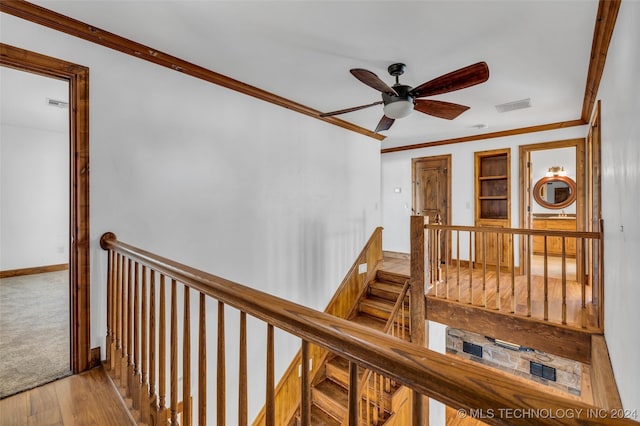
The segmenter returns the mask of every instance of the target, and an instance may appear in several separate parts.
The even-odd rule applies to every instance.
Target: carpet
[[[0,280],[0,399],[14,394],[52,381],[70,374],[70,327],[68,270],[48,273],[7,278]]]

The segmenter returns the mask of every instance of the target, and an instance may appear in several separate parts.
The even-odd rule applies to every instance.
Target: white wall
[[[640,360],[638,356],[640,349],[640,333],[636,330],[640,320],[638,275],[640,277],[640,225],[638,213],[640,209],[640,124],[638,117],[640,110],[640,86],[637,79],[640,74],[640,52],[638,48],[640,37],[640,1],[623,1],[620,8],[606,63],[598,97],[602,102],[602,182],[603,214],[605,234],[605,335],[618,386],[624,407],[631,410],[640,409],[640,388],[637,381],[640,376]]]
[[[519,146],[536,143],[548,142],[586,137],[586,126],[578,126],[564,129],[463,143],[382,154],[382,198],[383,226],[385,230],[384,249],[389,251],[410,252],[409,229],[409,219],[411,215],[412,192],[411,181],[411,159],[416,158],[448,154],[452,154],[452,166],[449,174],[452,180],[452,197],[451,201],[452,217],[452,225],[474,225],[474,152],[511,147],[511,218],[512,226],[519,227]],[[464,244],[461,237],[461,258],[466,259],[464,249],[469,244]],[[400,193],[394,192],[394,188],[402,188]]]
[[[0,271],[68,263],[69,200],[68,195],[69,169],[69,150],[68,133],[63,133],[1,124],[0,132]]]
[[[119,53],[3,14],[0,19],[2,42],[90,67],[91,255],[91,347],[104,344],[106,323],[105,300],[106,256],[97,243],[103,231],[113,231],[123,241],[204,270],[318,309],[323,309],[370,234],[380,223],[380,145],[378,141]],[[249,365],[254,370],[250,378],[250,415],[254,416],[264,401],[264,353],[265,325],[251,321],[249,333]],[[276,372],[278,378],[299,346],[299,340],[277,337]],[[236,317],[230,314],[227,325],[228,366],[235,365]],[[237,389],[236,377],[227,377],[229,402]],[[210,390],[209,411],[215,411],[215,391]],[[215,338],[209,338],[212,363],[214,359]],[[235,424],[235,410],[228,410],[229,424]],[[211,308],[209,329],[214,330],[214,312]],[[210,368],[209,384],[215,386],[214,372]]]

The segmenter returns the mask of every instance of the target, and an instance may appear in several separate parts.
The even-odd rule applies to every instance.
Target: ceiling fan
[[[396,83],[390,87],[371,71],[359,68],[351,69],[351,74],[365,84],[381,92],[383,100],[368,104],[321,114],[321,117],[333,116],[359,110],[384,103],[383,109],[384,113],[375,130],[376,133],[390,128],[396,119],[408,116],[414,109],[423,113],[437,117],[450,120],[454,119],[467,110],[468,106],[442,101],[425,99],[421,98],[450,92],[480,84],[488,80],[489,76],[489,70],[486,62],[480,62],[438,77],[413,88],[407,85],[400,84],[399,77],[406,71],[406,64],[396,63],[389,66],[388,73],[396,78]]]

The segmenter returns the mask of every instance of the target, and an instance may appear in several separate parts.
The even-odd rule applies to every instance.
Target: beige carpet
[[[7,278],[0,280],[0,399],[40,385],[70,374],[70,340],[68,270],[42,274]]]

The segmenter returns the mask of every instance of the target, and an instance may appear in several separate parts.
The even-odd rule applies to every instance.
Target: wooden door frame
[[[432,156],[412,158],[411,161],[412,197],[412,214],[417,214],[416,205],[416,170],[418,162],[437,160],[437,161],[446,160],[447,176],[447,203],[446,210],[447,208],[446,224],[451,225],[452,215],[451,209],[452,201],[451,199],[452,195],[452,184],[451,180],[452,172],[452,154],[446,154],[444,155]],[[446,259],[451,259],[451,236],[449,232],[447,247],[448,249],[446,255]]]
[[[584,230],[586,217],[586,192],[587,188],[585,179],[585,165],[586,157],[585,150],[586,142],[585,138],[577,138],[572,139],[524,145],[519,146],[519,170],[520,228],[528,228],[527,219],[528,213],[528,209],[531,205],[531,200],[527,195],[532,184],[529,180],[529,174],[527,171],[527,164],[531,152],[554,149],[575,147],[575,153],[577,194],[576,201],[576,230]],[[527,265],[529,261],[526,245],[523,238],[520,241],[520,261],[519,272],[522,273],[527,270]],[[579,252],[576,253],[577,265],[577,273],[578,277],[584,276],[584,267],[583,262],[579,262],[582,256]]]
[[[69,85],[69,145],[70,149],[69,200],[70,204],[69,233],[70,242],[69,265],[70,311],[71,333],[70,364],[73,373],[80,373],[89,367],[90,353],[90,276],[89,193],[89,68],[1,43],[0,42],[0,65],[57,79],[67,81]]]

